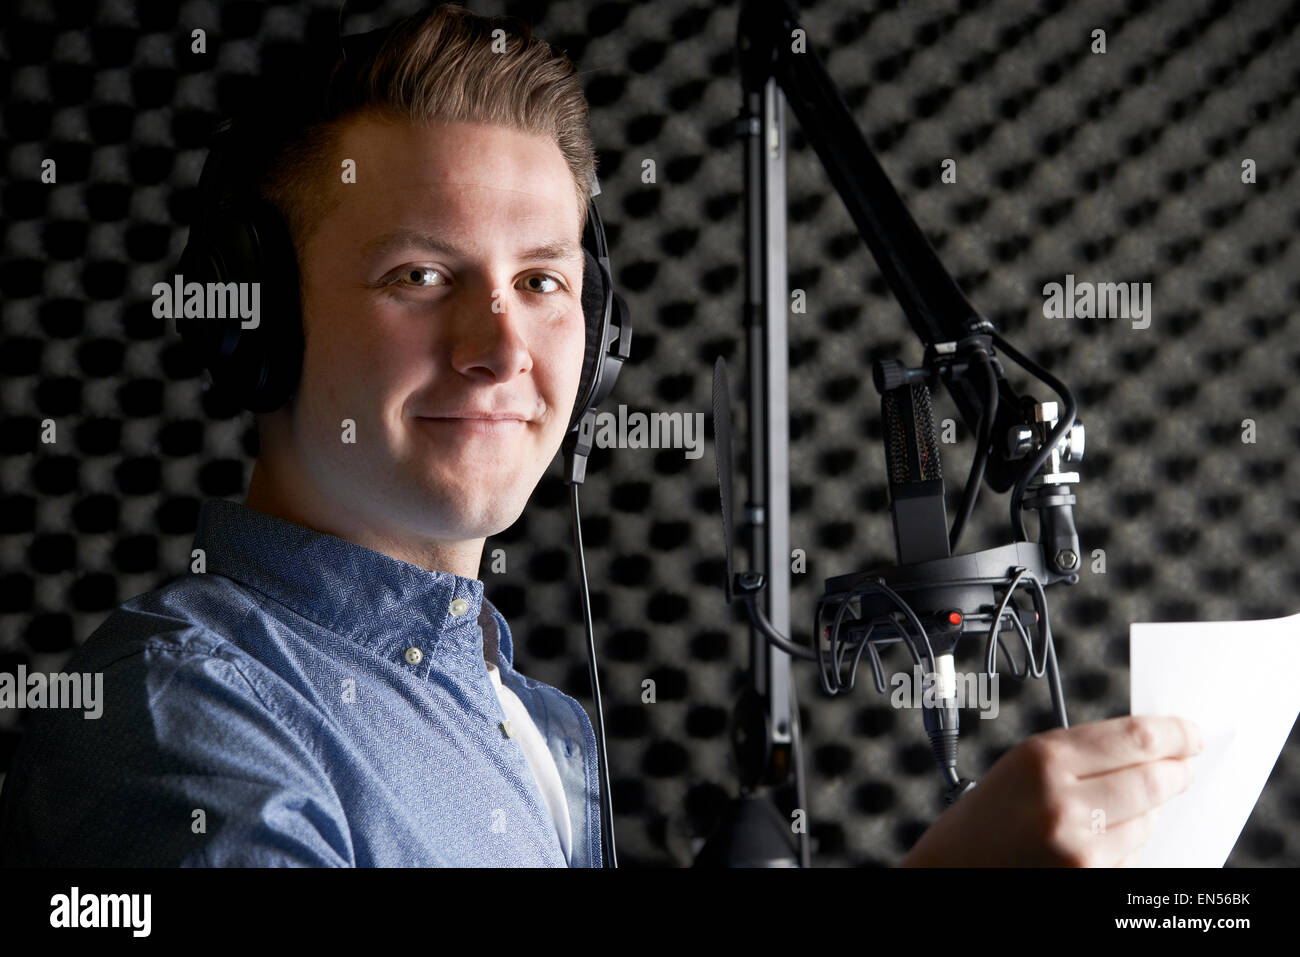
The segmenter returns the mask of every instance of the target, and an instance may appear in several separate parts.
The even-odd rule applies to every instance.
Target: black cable
[[[1012,621],[1020,631],[1026,645],[1027,655],[1026,672],[1037,679],[1047,673],[1053,708],[1062,727],[1069,727],[1063,693],[1050,626],[1050,621],[1046,599],[1041,582],[1030,574],[1027,568],[1020,566],[1015,569],[1016,573],[1001,601],[990,628],[986,649],[986,671],[992,676],[997,673],[994,640],[1001,644],[999,636],[1003,614],[1016,589],[1028,574],[1028,583],[1033,586],[1032,596],[1038,618],[1039,630],[1043,638],[1044,652],[1042,664],[1038,664],[1034,657],[1032,645],[1019,620],[1018,614],[1013,614]]]
[[[870,649],[873,653],[873,675],[878,675],[879,656],[874,654],[875,647],[870,637],[871,632],[874,631],[875,626],[873,622],[868,628],[868,634],[858,643],[856,653],[849,672],[848,682],[845,688],[846,692],[852,692],[855,686],[856,674],[864,650]],[[881,682],[877,679],[877,688]]]
[[[1022,566],[1015,569],[1015,574],[1006,591],[993,617],[990,627],[986,644],[986,671],[991,676],[997,674],[996,656],[994,648],[994,639],[999,636],[1003,628],[1002,622],[1005,615],[1005,611],[1015,591],[1024,577],[1029,574],[1029,570]],[[1033,662],[1032,647],[1030,647],[1026,668],[1031,667]],[[1013,615],[1013,622],[1018,623],[1018,615]]]
[[[924,644],[931,672],[937,667],[927,633],[912,608],[880,578],[868,582],[856,581],[845,597],[840,601],[835,621],[831,629],[829,654],[834,660],[839,641],[839,633],[846,610],[852,602],[873,591],[883,593],[914,625]],[[840,677],[841,665],[832,659],[832,664],[836,669],[833,679],[828,678],[820,643],[821,621],[826,595],[817,601],[813,630],[818,639],[816,656],[819,664],[819,678],[824,692],[830,696],[852,689],[854,674],[864,646],[871,642],[870,633],[876,627],[873,622],[859,649],[847,687]],[[895,621],[891,621],[911,653],[915,664],[923,667],[924,660],[918,646],[913,643],[906,628]],[[872,655],[877,688],[881,691],[880,662],[873,648]]]
[[[795,644],[777,631],[768,619],[758,598],[759,592],[743,592],[740,597],[744,600],[752,623],[756,624],[769,641],[788,654],[807,660],[819,660],[820,647],[816,650]]]
[[[870,585],[884,594],[912,623],[923,640],[930,667],[931,673],[937,673],[937,662],[927,633],[911,606],[902,599],[895,590],[885,583],[884,578],[876,578]],[[919,665],[923,664],[920,653],[913,648],[913,655],[915,663]],[[905,629],[899,628],[900,635],[906,636]]]
[[[1000,350],[1009,356],[1026,371],[1057,392],[1065,407],[1065,412],[1041,449],[1026,465],[1014,488],[1010,503],[1011,525],[1019,540],[1028,541],[1020,503],[1029,482],[1073,425],[1076,417],[1077,405],[1073,396],[1067,386],[1049,372],[1017,351],[996,332],[990,332],[991,339]]]
[[[1034,602],[1039,615],[1045,637],[1045,654],[1049,685],[1053,706],[1061,726],[1068,729],[1069,725],[1064,698],[1064,693],[1059,671],[1050,624],[1050,617],[1043,586],[1034,578]]]
[[[875,642],[870,641],[868,633],[868,639],[864,642],[871,657],[874,684],[878,693],[887,694],[884,682],[883,667]],[[870,628],[874,631],[874,623]]]
[[[1030,662],[1032,655],[1032,648],[1031,641],[1019,621],[1019,609],[1013,600],[1011,604],[1016,611],[1011,615],[1011,619],[1025,648],[1026,656],[1024,668],[1017,667],[1015,660],[1004,642],[999,632],[997,643],[1003,654],[1011,663],[1011,675],[1019,681],[1023,681],[1030,676]]]
[[[868,625],[867,634],[854,645],[853,641],[833,639],[833,647],[838,644],[838,649],[835,653],[836,659],[836,677],[837,687],[844,693],[850,693],[855,689],[856,675],[864,651],[871,650],[873,661],[873,674],[877,688],[881,688],[879,656],[875,653],[875,642],[870,636],[877,626],[874,622]],[[842,677],[844,673],[844,659],[853,652],[853,659],[848,669],[847,680]]]
[[[612,811],[612,802],[601,697],[596,665],[596,655],[594,633],[581,531],[578,496],[578,483],[571,486],[571,497],[573,540],[578,560],[581,587],[582,607],[588,640],[589,676],[595,705],[601,796],[602,833],[606,847],[604,866],[617,868],[617,862]]]
[[[974,354],[983,367],[986,375],[986,402],[978,423],[977,436],[977,446],[959,510],[949,537],[949,552],[954,555],[962,532],[974,509],[986,468],[999,399],[997,375],[988,354],[981,349]]]
[[[833,682],[833,688],[831,683],[832,679],[827,677],[825,664],[822,656],[820,640],[817,644],[819,671],[819,675],[823,691],[830,696],[839,693],[843,686],[841,678],[842,670],[842,660],[837,653],[836,649],[839,642],[839,631],[844,615],[847,610],[852,598],[840,603],[835,621],[831,628],[829,653],[834,667]],[[813,633],[820,639],[820,619],[820,615]],[[819,600],[818,608],[822,606]]]

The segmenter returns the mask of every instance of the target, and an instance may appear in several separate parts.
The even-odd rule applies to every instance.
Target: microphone
[[[813,614],[813,645],[797,644],[771,626],[758,599],[766,584],[764,575],[749,571],[733,574],[730,558],[730,476],[720,471],[728,560],[729,600],[741,599],[752,624],[774,645],[794,657],[815,662],[822,690],[829,696],[852,691],[859,662],[867,656],[877,692],[888,695],[879,649],[901,642],[923,675],[922,718],[950,805],[976,784],[957,770],[960,700],[955,655],[961,639],[983,640],[982,671],[995,677],[999,649],[1009,661],[1014,678],[1046,677],[1055,714],[1062,728],[1069,725],[1044,588],[1078,582],[1079,548],[1072,513],[1079,474],[1062,470],[1083,457],[1083,428],[1075,419],[1076,404],[1065,385],[991,331],[980,331],[960,341],[928,345],[921,369],[912,369],[893,359],[875,363],[872,376],[880,396],[890,505],[898,563],[827,578]],[[1014,418],[1027,417],[1032,424],[1015,427],[1006,438],[1008,459],[1024,462],[1011,498],[1013,541],[994,547],[954,555],[962,524],[969,518],[995,441],[1001,370],[993,346],[1059,394],[1066,410],[1059,416],[1056,403],[1023,400]],[[935,377],[946,383],[981,376],[987,391],[976,428],[977,449],[953,529],[948,530],[942,466],[928,381]],[[1019,520],[1023,507],[1040,512],[1039,542],[1029,541]],[[1023,650],[1019,662],[1008,651],[1002,634],[1010,629]],[[1028,590],[1033,608],[1026,609],[1013,600],[1020,589]],[[725,426],[718,436],[720,448],[730,444]]]
[[[872,376],[880,395],[891,514],[899,566],[949,558],[950,546],[941,461],[931,399],[924,370],[910,370],[895,360],[876,362]],[[934,703],[923,704],[923,721],[936,761],[949,786],[946,796],[949,803],[972,785],[956,772],[960,720],[955,693],[955,669],[952,649],[942,644],[937,655],[927,634],[929,669],[923,680],[936,686],[929,690]],[[941,594],[928,596],[942,603],[950,594],[945,588]]]
[[[1043,586],[1078,581],[1070,562],[1057,557],[1077,553],[1068,482],[1078,482],[1078,474],[1061,472],[1060,466],[1082,456],[1082,432],[1063,440],[1053,403],[1036,403],[1023,414],[1033,415],[1034,426],[1017,430],[1012,457],[1025,460],[1012,510],[1035,506],[1044,517],[1042,541],[1030,542],[1023,536],[999,546],[955,555],[960,529],[970,516],[994,439],[1001,366],[990,347],[1001,338],[983,331],[958,342],[930,345],[921,368],[909,368],[894,359],[876,362],[872,375],[881,400],[884,449],[897,564],[828,578],[814,615],[815,654],[823,690],[830,695],[853,690],[858,660],[867,654],[877,692],[888,694],[879,648],[901,642],[923,674],[922,719],[950,805],[975,784],[957,771],[960,703],[955,655],[962,638],[984,641],[983,672],[996,675],[998,649],[1010,658],[1001,633],[1013,629],[1023,649],[1020,663],[1011,657],[1011,672],[1018,679],[1047,676],[1054,710],[1062,727],[1068,723]],[[987,391],[976,428],[977,450],[953,528],[949,531],[942,466],[929,383],[935,376],[944,381],[982,376]],[[1046,382],[1051,376],[1008,347],[1003,350]],[[1012,599],[1021,587],[1030,593],[1033,609],[1024,609]],[[770,640],[785,648],[761,617],[750,613]],[[1069,420],[1073,418],[1073,399],[1062,385]],[[1049,471],[1040,472],[1040,465],[1049,458]]]
[[[899,385],[882,391],[881,404],[890,502],[899,564],[906,565],[950,556],[949,539],[941,463],[930,393],[924,381],[906,381]],[[877,365],[876,383],[878,388],[895,380],[896,369],[881,370],[883,363]]]

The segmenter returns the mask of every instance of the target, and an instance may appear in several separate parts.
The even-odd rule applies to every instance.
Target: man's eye
[[[548,282],[552,284],[552,288],[548,289],[542,288],[532,285],[528,285],[528,291],[533,292],[541,293],[557,291],[560,287],[559,281],[553,277],[545,274],[535,274],[526,278],[525,283],[531,284],[535,281],[542,282]]]
[[[394,275],[389,284],[408,285],[418,287],[425,287],[445,283],[445,278],[438,278],[442,275],[436,268],[425,266],[405,267]]]

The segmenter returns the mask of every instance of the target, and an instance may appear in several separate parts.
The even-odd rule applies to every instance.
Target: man
[[[598,762],[590,720],[573,698],[514,671],[511,633],[475,578],[486,538],[513,524],[563,439],[578,387],[584,343],[580,238],[594,167],[583,99],[570,63],[536,39],[512,37],[508,52],[494,51],[493,22],[444,6],[400,24],[374,60],[353,65],[356,82],[339,94],[334,119],[298,138],[268,175],[266,190],[292,231],[301,277],[305,347],[300,385],[285,408],[258,417],[260,448],[246,503],[206,502],[195,538],[205,569],[123,604],[86,643],[66,670],[104,674],[104,713],[96,722],[71,712],[40,712],[25,737],[0,799],[0,862],[43,864],[600,866]],[[1185,784],[1187,747],[1180,724],[1156,720],[1099,724],[1037,736],[1010,753],[923,837],[905,863],[1111,864],[1131,858],[1145,836],[1150,810]],[[1111,828],[1099,838],[1088,811],[1106,807]],[[347,160],[355,162],[355,183],[338,175]]]
[[[582,234],[595,167],[584,102],[572,65],[536,39],[512,37],[506,51],[493,50],[492,22],[449,6],[397,25],[388,44],[333,93],[343,116],[308,135],[271,173],[265,190],[284,214],[298,250],[306,344],[299,390],[286,408],[258,417],[260,446],[246,503],[205,502],[195,542],[205,569],[124,604],[88,641],[66,670],[104,673],[104,716],[95,722],[69,712],[37,715],[6,781],[0,817],[2,860],[40,864],[601,865],[597,759],[591,721],[573,698],[513,671],[511,632],[476,580],[485,537],[512,525],[561,444],[576,398],[584,351]],[[344,159],[355,165],[355,183],[340,174]],[[349,107],[364,92],[375,99],[362,110]]]

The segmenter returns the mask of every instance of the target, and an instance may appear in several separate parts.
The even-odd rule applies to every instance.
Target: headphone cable
[[[572,513],[573,539],[579,567],[583,612],[588,644],[589,674],[595,707],[600,779],[600,803],[602,824],[601,829],[605,852],[603,866],[617,868],[617,861],[612,813],[612,802],[601,697],[597,673],[594,634],[579,514],[578,483],[570,484]]]

